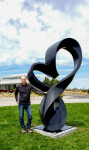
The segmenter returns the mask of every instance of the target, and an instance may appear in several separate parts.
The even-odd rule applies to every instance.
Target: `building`
[[[25,75],[26,76],[28,75],[26,74],[17,74],[15,75],[6,76],[1,78],[0,79],[0,91],[1,89],[4,90],[12,90],[16,88],[16,85],[20,84],[21,82],[20,78],[21,80],[21,76]],[[28,79],[27,82],[29,83]]]

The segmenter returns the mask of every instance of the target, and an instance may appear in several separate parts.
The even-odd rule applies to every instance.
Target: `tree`
[[[46,77],[45,78],[43,82],[43,83],[49,86],[50,88],[50,79]]]
[[[60,81],[56,79],[52,79],[50,82],[50,87],[52,87]]]
[[[45,84],[49,86],[50,87],[52,87],[60,81],[57,79],[51,79],[51,80],[48,78],[46,76],[43,82]],[[59,95],[62,97],[63,97],[63,94]]]
[[[43,82],[45,84],[49,86],[50,87],[52,87],[60,81],[56,79],[51,79],[51,80],[48,78],[46,76]]]
[[[87,91],[88,95],[89,93],[89,88]]]

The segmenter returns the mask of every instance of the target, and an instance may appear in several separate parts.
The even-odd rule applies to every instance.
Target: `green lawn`
[[[23,134],[22,135],[20,127],[19,125],[18,108],[17,106],[4,107],[0,107],[0,150],[89,150],[89,104],[66,104],[67,112],[67,119],[66,124],[69,125],[74,126],[78,128],[78,130],[66,136],[62,137],[58,139],[52,139],[49,137],[47,137],[35,132],[32,134],[27,133]],[[32,126],[39,125],[41,125],[41,121],[39,115],[39,105],[32,105],[32,111],[33,115],[32,122]],[[25,112],[25,114],[25,124],[27,117]]]

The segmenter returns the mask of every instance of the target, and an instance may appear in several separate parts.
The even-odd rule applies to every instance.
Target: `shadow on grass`
[[[72,126],[79,127],[85,126],[85,123],[83,122],[78,121],[80,122],[77,121],[70,121],[72,122],[68,121],[67,120],[66,125]]]

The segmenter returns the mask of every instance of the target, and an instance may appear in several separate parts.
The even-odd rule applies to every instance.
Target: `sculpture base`
[[[67,135],[75,131],[76,130],[78,129],[76,127],[66,126],[66,125],[60,130],[62,131],[60,131],[56,133],[57,132],[52,132],[46,131],[44,130],[44,126],[43,125],[39,125],[41,126],[37,126],[32,128],[31,129],[43,135],[48,136],[52,138],[59,138],[63,136]]]

